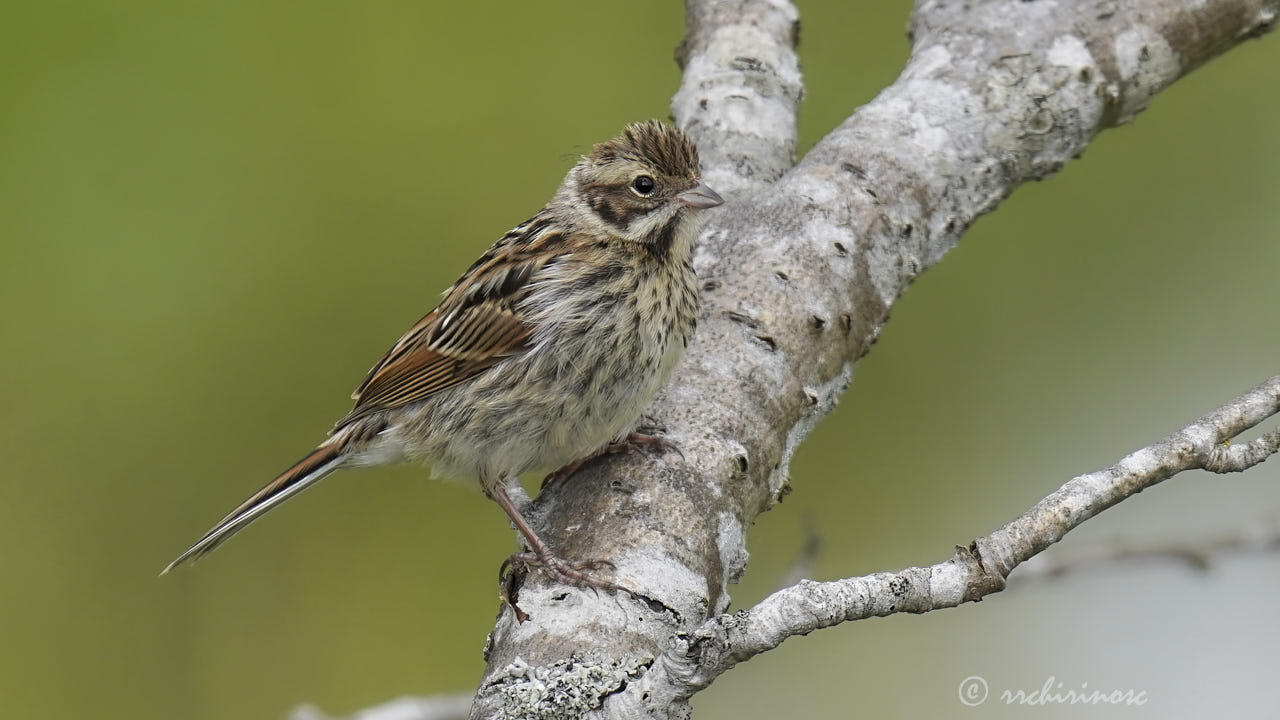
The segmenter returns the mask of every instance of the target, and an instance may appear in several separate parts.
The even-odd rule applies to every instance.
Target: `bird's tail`
[[[193,545],[179,556],[162,571],[162,575],[185,562],[196,559],[210,552],[234,534],[268,511],[325,477],[339,467],[343,459],[343,442],[335,442],[322,445],[288,469],[229,513]]]

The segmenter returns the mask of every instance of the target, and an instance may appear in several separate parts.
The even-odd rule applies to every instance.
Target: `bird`
[[[699,296],[692,258],[703,212],[724,202],[702,179],[697,145],[678,127],[654,120],[627,125],[617,137],[595,145],[571,167],[553,196],[540,211],[502,236],[443,293],[442,300],[393,344],[351,396],[355,404],[319,446],[236,507],[163,570],[162,574],[208,553],[256,519],[339,469],[375,466],[409,461],[429,465],[434,474],[476,479],[484,493],[501,507],[530,550],[510,558],[547,572],[553,579],[578,585],[593,583],[585,569],[599,564],[561,558],[542,540],[507,491],[521,472],[569,469],[619,443],[654,439],[634,432],[643,412],[678,363],[695,329]]]

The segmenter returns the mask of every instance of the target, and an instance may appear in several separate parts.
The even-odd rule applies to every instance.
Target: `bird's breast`
[[[593,275],[601,279],[590,287],[578,287],[559,298],[555,312],[541,314],[548,324],[539,328],[530,355],[529,376],[558,407],[548,407],[547,445],[566,448],[576,457],[593,451],[631,429],[676,364],[692,334],[697,312],[696,280],[689,262],[619,262],[607,271],[597,269]]]

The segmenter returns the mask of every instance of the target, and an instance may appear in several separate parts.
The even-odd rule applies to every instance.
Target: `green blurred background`
[[[342,714],[396,696],[470,690],[482,669],[480,650],[497,609],[495,571],[514,541],[499,512],[478,493],[407,467],[344,474],[296,500],[201,564],[159,579],[156,572],[225,511],[320,439],[369,365],[495,237],[542,205],[576,155],[631,120],[666,116],[683,16],[677,3],[456,3],[179,3],[126,1],[11,4],[0,23],[0,308],[9,388],[0,423],[0,716],[19,718],[281,718],[304,700]],[[1280,154],[1279,38],[1240,47],[1165,92],[1135,124],[1106,134],[1055,179],[1021,189],[906,295],[838,410],[804,445],[791,470],[796,492],[752,530],[752,565],[734,600],[742,608],[772,590],[801,546],[808,517],[826,540],[813,576],[827,578],[942,560],[953,545],[989,531],[1073,475],[1105,466],[1279,370]],[[1101,570],[1054,582],[1032,583],[955,611],[858,623],[799,639],[730,673],[694,703],[700,717],[1022,715],[1016,707],[962,708],[955,687],[968,675],[984,675],[992,689],[1038,689],[1050,675],[1070,687],[1146,689],[1148,706],[1089,712],[1120,717],[1260,716],[1273,707],[1280,560],[1266,554],[1224,560],[1205,575],[1162,564]],[[807,93],[801,125],[804,148],[893,79],[905,56],[906,2],[854,3],[801,1]],[[1280,460],[1238,477],[1185,474],[1107,513],[1052,551],[1061,559],[1122,543],[1193,543],[1274,519],[1280,507]],[[1042,717],[1078,717],[1080,708],[1042,707]]]

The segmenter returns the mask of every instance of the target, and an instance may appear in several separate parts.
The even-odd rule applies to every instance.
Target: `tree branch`
[[[684,74],[682,85],[672,101],[673,113],[698,145],[707,182],[722,193],[736,193],[774,181],[793,166],[795,160],[798,107],[802,96],[802,84],[796,49],[799,29],[797,12],[789,1],[733,0],[725,2],[686,2],[686,37],[675,54]]]
[[[1204,462],[1203,469],[1217,473],[1239,472],[1263,462],[1280,448],[1280,430],[1274,430],[1244,445],[1223,445],[1214,448]]]
[[[950,560],[934,565],[827,582],[804,581],[777,592],[749,610],[713,618],[689,635],[680,635],[645,676],[624,691],[616,702],[635,706],[676,704],[692,696],[734,665],[780,645],[785,639],[849,621],[906,612],[922,613],[975,601],[1003,589],[1011,571],[1098,513],[1184,470],[1207,467],[1226,441],[1280,411],[1280,379],[1278,375],[1159,442],[1132,453],[1109,468],[1072,479],[1015,520],[964,547],[958,547]]]
[[[535,572],[517,589],[527,623],[503,610],[485,648],[486,667],[471,717],[685,717],[687,696],[733,664],[800,631],[784,610],[808,607],[816,627],[849,618],[954,604],[997,590],[1010,569],[1149,478],[1166,478],[1190,460],[1162,460],[1141,452],[1121,462],[1117,481],[1108,486],[1109,471],[1076,479],[1023,517],[938,566],[833,583],[807,583],[782,591],[739,621],[722,615],[730,604],[727,588],[746,569],[745,529],[786,491],[791,453],[851,381],[853,364],[874,342],[895,300],[922,271],[938,261],[972,223],[1028,180],[1044,178],[1081,152],[1098,131],[1133,118],[1168,84],[1221,52],[1274,26],[1280,0],[1144,0],[1062,3],[991,0],[962,3],[920,0],[911,22],[912,56],[897,81],[835,129],[794,168],[795,114],[801,93],[795,53],[795,9],[784,0],[688,0],[689,34],[678,54],[686,75],[672,105],[676,118],[700,143],[710,180],[729,200],[710,212],[695,261],[704,300],[697,333],[681,366],[649,412],[681,452],[640,452],[603,458],[584,467],[571,481],[548,486],[531,506],[532,519],[563,555],[610,561],[617,581],[636,594],[614,596],[552,585]],[[1266,439],[1194,461],[1212,467],[1244,466],[1270,448]],[[1211,434],[1185,438],[1178,452],[1212,449]]]
[[[1216,538],[1197,541],[1188,540],[1170,543],[1105,548],[1067,558],[1056,558],[1050,561],[1048,556],[1040,555],[1020,566],[1014,584],[1020,587],[1030,581],[1045,580],[1119,564],[1150,564],[1157,561],[1172,562],[1196,571],[1208,571],[1224,557],[1235,554],[1247,554],[1276,553],[1280,548],[1280,517],[1276,517],[1267,522],[1261,522],[1240,528]]]

